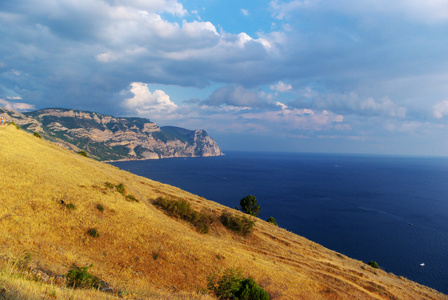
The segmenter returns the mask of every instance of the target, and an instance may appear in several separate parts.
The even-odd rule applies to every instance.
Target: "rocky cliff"
[[[223,154],[215,141],[203,130],[189,130],[171,126],[161,127],[147,119],[141,118],[118,118],[93,112],[89,112],[70,109],[44,109],[22,114],[8,109],[0,108],[0,116],[4,116],[7,122],[14,122],[22,128],[31,132],[37,132],[43,137],[74,151],[84,150],[93,158],[100,160],[147,159],[153,159],[173,157],[193,157],[218,156]]]

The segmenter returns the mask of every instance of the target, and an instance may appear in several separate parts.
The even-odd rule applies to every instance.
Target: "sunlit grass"
[[[413,298],[442,299],[443,295],[409,281],[378,270],[373,274],[364,263],[350,259],[303,238],[258,219],[252,232],[245,237],[227,230],[220,222],[210,223],[208,235],[200,234],[189,222],[169,216],[152,204],[155,199],[163,197],[188,201],[195,212],[206,210],[218,220],[223,211],[230,209],[173,187],[128,173],[110,165],[98,162],[32,136],[11,126],[0,127],[0,257],[19,258],[25,253],[31,253],[30,266],[57,275],[65,275],[73,265],[83,267],[93,264],[90,272],[116,291],[113,295],[101,291],[64,289],[54,284],[34,281],[14,271],[14,267],[3,263],[0,273],[0,290],[5,287],[12,299],[71,299],[107,299],[118,296],[118,292],[146,299],[206,299],[212,296],[202,295],[207,284],[206,275],[231,267],[239,267],[246,277],[251,276],[276,299],[367,298],[394,296],[402,299]],[[93,237],[87,232],[94,227],[99,236]],[[232,211],[236,216],[242,216],[242,212]],[[129,201],[128,195],[136,200]],[[68,208],[71,203],[75,209]]]

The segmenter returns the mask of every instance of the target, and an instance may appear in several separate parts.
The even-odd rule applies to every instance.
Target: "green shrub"
[[[258,216],[260,212],[261,208],[262,207],[258,204],[257,203],[256,197],[252,195],[248,195],[248,196],[243,197],[240,201],[241,210],[245,213],[254,216]]]
[[[211,213],[205,210],[203,210],[199,213],[193,210],[189,202],[185,200],[173,200],[160,197],[154,201],[154,204],[160,207],[166,211],[170,215],[174,217],[182,219],[189,222],[194,225],[197,231],[206,235],[209,231],[209,226],[213,221],[213,217]]]
[[[134,197],[136,196],[131,195],[127,195],[125,196],[126,200],[130,201],[139,202],[139,200]]]
[[[70,210],[75,210],[76,208],[76,206],[72,203],[70,203],[66,205],[66,208]]]
[[[236,293],[236,297],[234,298],[241,300],[269,300],[269,295],[266,291],[266,290],[261,287],[255,282],[253,278],[247,278],[242,282],[240,290]]]
[[[378,262],[373,261],[369,261],[368,264],[370,266],[374,268],[377,268],[378,270],[379,266],[377,263]]]
[[[115,187],[119,193],[120,193],[124,195],[125,195],[126,190],[125,186],[121,183],[115,186]]]
[[[101,204],[97,204],[96,207],[99,211],[103,212],[104,210],[104,206]]]
[[[95,276],[89,273],[88,270],[94,266],[91,264],[87,267],[79,267],[73,266],[68,272],[65,276],[66,278],[66,283],[68,287],[77,288],[91,288],[98,289],[101,287],[100,280]]]
[[[249,234],[252,230],[255,224],[255,219],[253,218],[249,218],[245,216],[240,216],[234,215],[226,211],[224,212],[223,212],[220,218],[222,224],[229,229],[237,233],[239,233],[245,236]]]
[[[87,232],[90,236],[94,237],[98,237],[100,236],[96,228],[92,228],[87,231]]]
[[[279,226],[278,225],[274,217],[273,218],[272,216],[268,218],[267,221],[268,222],[274,224],[275,226]]]
[[[88,155],[86,151],[85,151],[82,150],[77,153],[82,156],[88,157]]]
[[[38,132],[34,132],[33,135],[38,138],[42,138],[42,137]]]
[[[108,182],[106,182],[105,185],[107,188],[111,189],[115,187],[112,183]]]
[[[217,273],[207,276],[207,288],[216,295],[218,299],[233,299],[256,300],[269,300],[269,294],[262,288],[251,278],[244,278],[240,269],[227,268],[220,277]]]

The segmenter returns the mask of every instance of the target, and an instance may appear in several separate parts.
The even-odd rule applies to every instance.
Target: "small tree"
[[[252,195],[248,195],[241,199],[240,202],[241,209],[244,213],[249,214],[253,216],[258,216],[260,212],[261,208],[262,207],[258,204],[257,203],[256,197]]]
[[[278,225],[274,217],[273,218],[272,216],[268,218],[267,221],[268,222],[274,224],[275,226],[279,226]]]
[[[374,268],[377,268],[378,270],[379,266],[377,263],[378,262],[373,261],[369,261],[368,264],[370,266]]]

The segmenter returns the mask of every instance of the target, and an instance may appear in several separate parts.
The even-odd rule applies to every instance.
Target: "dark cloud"
[[[229,106],[248,107],[254,108],[264,106],[264,102],[260,98],[256,92],[246,90],[246,89],[241,86],[231,86],[221,87],[214,91],[212,95],[200,103],[204,105],[215,106],[225,105]]]

